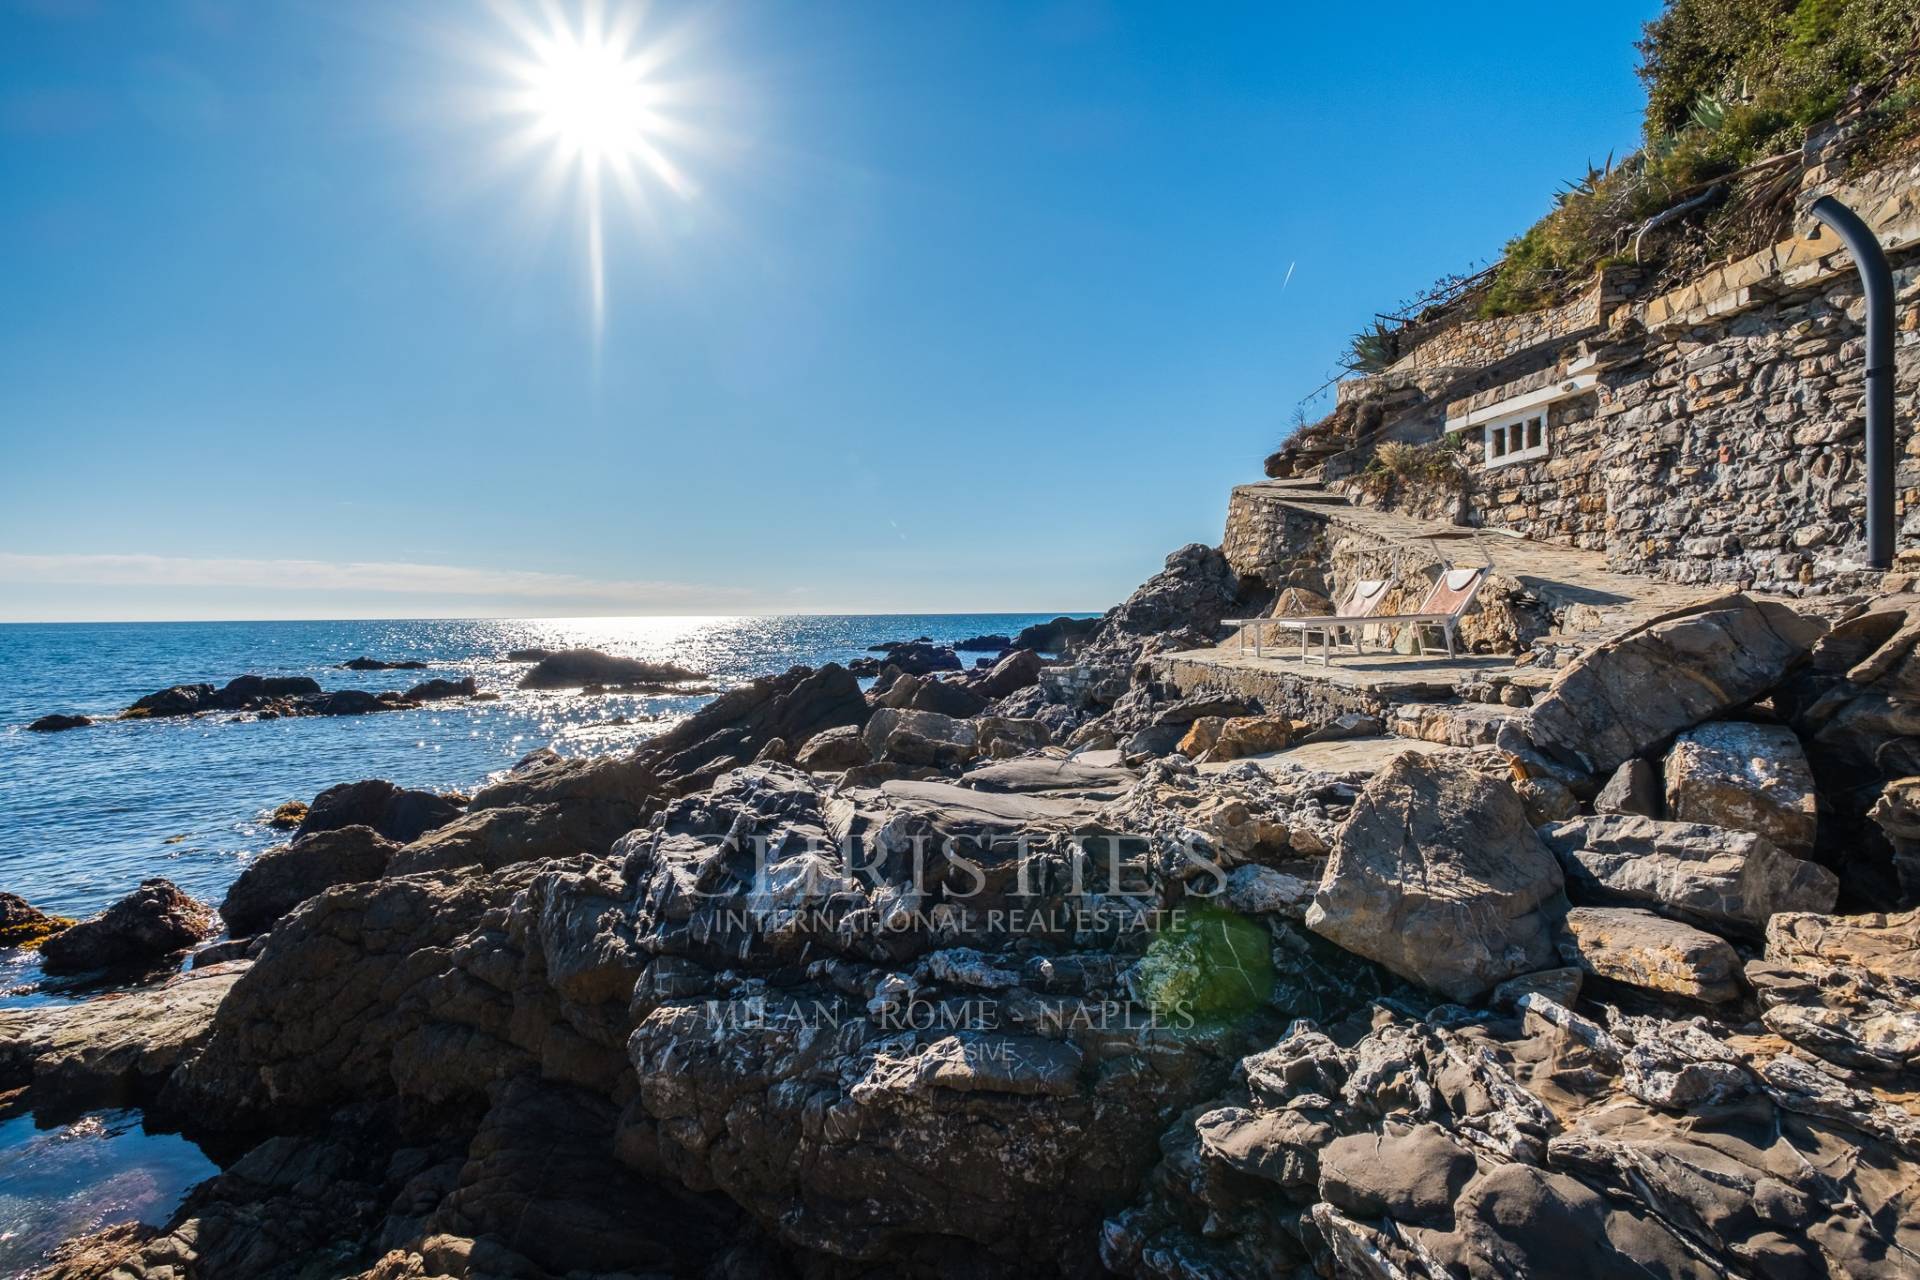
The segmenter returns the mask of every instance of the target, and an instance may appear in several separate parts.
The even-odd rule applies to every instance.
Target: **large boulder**
[[[354,826],[369,828],[383,838],[404,844],[454,820],[463,812],[461,804],[451,798],[423,790],[405,789],[381,778],[338,784],[321,792],[308,807],[296,830],[296,838]]]
[[[1001,658],[983,677],[973,681],[972,688],[987,699],[999,699],[1037,684],[1042,664],[1038,653],[1031,649],[1018,649]]]
[[[51,973],[68,973],[156,964],[182,952],[219,930],[219,922],[213,911],[162,878],[152,878],[109,907],[106,911],[45,939],[40,948],[45,969]]]
[[[544,654],[520,680],[520,688],[538,690],[577,688],[590,684],[613,685],[644,685],[667,684],[703,678],[703,674],[672,663],[641,660],[611,655],[593,649],[572,649]]]
[[[985,709],[988,699],[968,685],[950,680],[906,674],[895,679],[877,700],[877,705],[888,708],[927,711],[958,718],[971,717]]]
[[[906,765],[944,768],[961,765],[974,758],[979,749],[978,729],[974,723],[935,712],[883,708],[874,711],[864,730],[864,740],[872,759]]]
[[[1769,922],[1764,956],[1747,964],[1745,975],[1757,993],[1766,1028],[1804,1050],[1844,1068],[1881,1074],[1907,1072],[1920,1068],[1920,911],[1842,917],[1812,913],[1782,913]]]
[[[1049,655],[1059,655],[1071,645],[1093,632],[1104,620],[1100,617],[1078,618],[1059,616],[1047,622],[1032,624],[1024,628],[1012,638],[1013,649],[1026,649]]]
[[[419,702],[442,700],[457,697],[474,697],[478,692],[477,682],[472,675],[456,679],[434,678],[412,686],[403,695],[408,701]]]
[[[1560,859],[1571,890],[1583,901],[1639,906],[1716,927],[1758,934],[1777,911],[1831,911],[1838,894],[1838,878],[1825,867],[1790,856],[1761,835],[1696,823],[1666,822],[1635,816],[1600,815],[1550,824],[1539,831],[1545,843]]]
[[[1673,995],[1710,1003],[1725,1002],[1739,995],[1740,958],[1723,939],[1693,927],[1643,910],[1626,908],[1578,907],[1567,914],[1565,956],[1590,974],[1663,995]]]
[[[1757,833],[1797,858],[1813,852],[1817,823],[1817,805],[1814,780],[1797,735],[1787,726],[1715,721],[1681,734],[1668,752],[1664,766],[1666,812],[1670,818]]]
[[[1593,774],[1605,774],[1687,729],[1768,692],[1805,656],[1820,634],[1820,626],[1781,604],[1736,595],[1693,609],[1663,616],[1588,652],[1562,671],[1547,692],[1532,703],[1528,718],[1533,744],[1550,756]]]
[[[286,1130],[336,1105],[408,1098],[427,1105],[483,1103],[491,1087],[536,1066],[550,1079],[613,1090],[619,1081],[625,1005],[639,968],[616,874],[601,859],[517,862],[498,870],[394,876],[335,887],[278,923],[250,969],[222,1003],[205,1044],[168,1081],[162,1101],[200,1132]]]
[[[856,678],[840,664],[828,663],[816,669],[798,665],[782,675],[761,677],[720,695],[682,723],[646,743],[639,754],[659,777],[672,780],[683,789],[704,784],[726,769],[751,762],[771,739],[798,744],[829,728],[864,725],[870,710]]]
[[[794,756],[797,767],[809,772],[840,772],[870,763],[872,758],[861,728],[849,724],[822,731],[809,738]]]
[[[245,869],[229,889],[218,910],[230,933],[241,938],[271,928],[282,916],[310,898],[333,886],[376,879],[385,873],[398,844],[366,826],[349,826],[319,832],[265,852]]]
[[[1565,905],[1561,867],[1530,826],[1524,807],[1511,785],[1446,756],[1409,753],[1400,756],[1369,781],[1338,836],[1305,923],[1311,930],[1407,979],[1461,1001],[1469,1001],[1504,979],[1555,964],[1552,924]]]

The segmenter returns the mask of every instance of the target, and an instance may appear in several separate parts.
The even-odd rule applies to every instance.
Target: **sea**
[[[341,782],[381,777],[405,787],[471,792],[539,748],[580,756],[628,752],[697,710],[708,698],[522,691],[516,686],[527,665],[506,661],[513,648],[586,648],[700,669],[721,689],[798,665],[848,662],[881,642],[926,637],[940,643],[1018,631],[1059,614],[904,614],[488,620],[390,620],[0,625],[0,887],[51,913],[83,918],[101,910],[148,877],[161,876],[214,905],[248,862],[287,836],[265,825],[274,808]],[[0,1095],[0,1277],[30,1272],[51,1243],[123,1221],[164,1222],[191,1185],[216,1171],[211,1159],[178,1134],[151,1132],[139,1112],[119,1109],[53,1117],[11,1113]],[[500,698],[357,716],[260,720],[244,713],[137,722],[110,719],[139,697],[174,684],[226,681],[243,674],[313,677],[325,689],[403,690],[425,679],[468,677]],[[30,952],[0,950],[0,1009],[90,998],[101,990],[47,978]],[[28,732],[27,723],[53,712],[94,716],[95,725],[54,733]],[[350,671],[338,665],[358,657],[428,663],[426,670]]]

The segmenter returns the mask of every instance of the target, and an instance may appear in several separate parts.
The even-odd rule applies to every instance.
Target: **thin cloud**
[[[659,580],[599,579],[570,574],[402,562],[340,562],[293,559],[196,558],[130,554],[25,554],[0,552],[0,581],[71,586],[122,586],[182,588],[238,588],[263,591],[376,593],[406,596],[577,603],[647,610],[741,601],[747,594],[741,589]]]

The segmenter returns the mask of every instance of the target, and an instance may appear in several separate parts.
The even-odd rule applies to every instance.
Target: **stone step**
[[[1429,703],[1409,702],[1390,707],[1384,724],[1390,735],[1453,747],[1498,745],[1517,748],[1525,743],[1529,715],[1525,710],[1487,703]]]

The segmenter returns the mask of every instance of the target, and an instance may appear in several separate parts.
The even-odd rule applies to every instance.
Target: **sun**
[[[685,31],[642,32],[640,5],[619,0],[584,0],[572,10],[560,0],[494,0],[511,43],[488,59],[506,78],[493,95],[489,114],[509,126],[499,142],[503,159],[533,161],[543,191],[570,198],[577,207],[584,232],[596,350],[605,330],[607,225],[621,213],[643,222],[659,200],[691,201],[697,190],[669,152],[695,148],[703,135],[687,114],[698,97],[674,71],[688,44]]]
[[[550,41],[526,71],[526,106],[558,145],[574,153],[585,165],[598,166],[621,157],[645,158],[652,149],[647,137],[650,121],[649,94],[640,63],[604,41],[594,42],[566,33]]]

